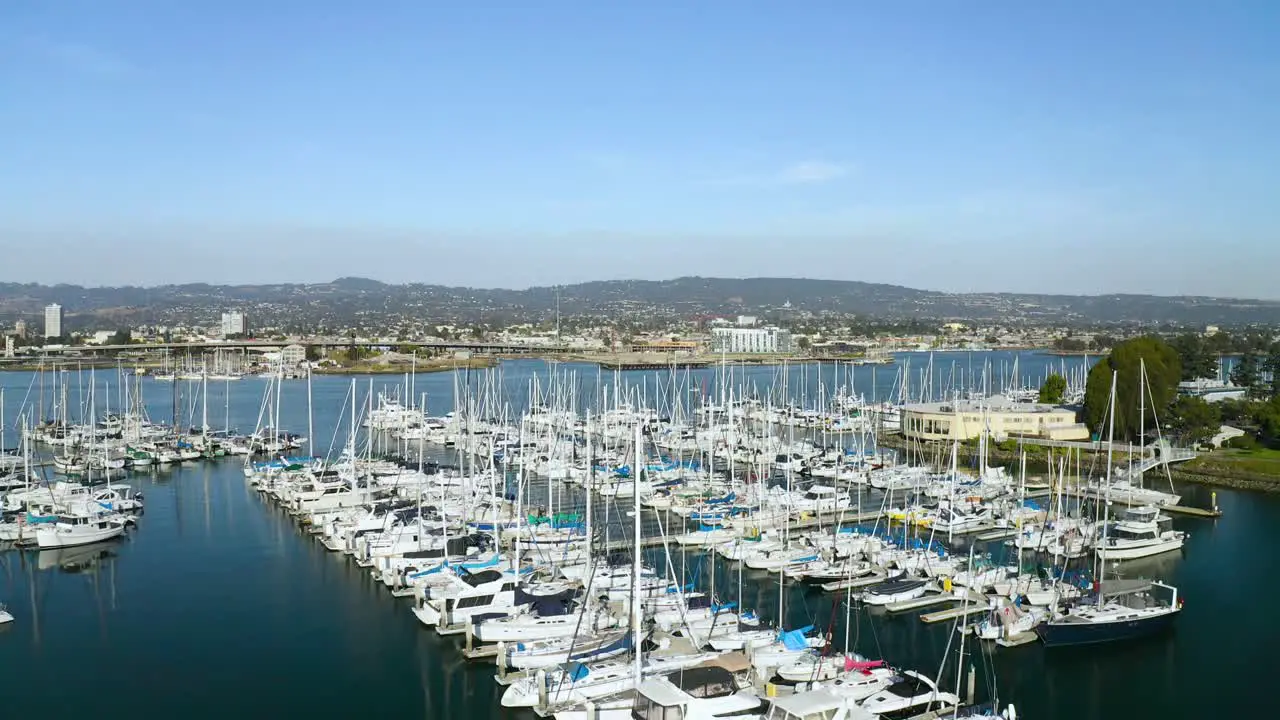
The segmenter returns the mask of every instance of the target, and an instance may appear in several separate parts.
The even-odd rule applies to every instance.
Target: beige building
[[[288,368],[296,367],[306,361],[306,349],[303,345],[294,344],[284,347],[280,352],[281,363]]]
[[[912,439],[945,441],[977,439],[985,426],[996,441],[1019,436],[1056,440],[1089,440],[1091,436],[1087,426],[1077,422],[1075,411],[1064,407],[1034,403],[1018,403],[997,395],[981,403],[973,401],[909,404],[902,408],[902,431],[905,436]]]

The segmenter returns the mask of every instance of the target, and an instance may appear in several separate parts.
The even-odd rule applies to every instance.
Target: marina
[[[380,562],[328,549],[329,521],[301,514],[282,486],[264,486],[264,476],[248,477],[241,457],[222,455],[127,474],[119,481],[139,490],[148,508],[123,540],[86,550],[13,550],[0,554],[7,580],[0,598],[17,617],[8,630],[0,630],[0,658],[21,660],[19,675],[36,684],[44,649],[89,630],[100,635],[101,653],[113,650],[120,633],[171,631],[195,621],[192,615],[216,600],[219,610],[286,646],[269,653],[242,647],[239,652],[264,654],[257,662],[288,668],[286,683],[306,683],[308,675],[327,671],[300,656],[336,652],[347,669],[342,682],[286,699],[277,691],[261,705],[241,705],[248,700],[204,698],[209,708],[169,692],[160,698],[188,709],[190,717],[221,716],[234,711],[260,715],[274,702],[294,709],[312,706],[322,715],[337,703],[366,712],[423,713],[426,707],[490,713],[504,690],[533,675],[510,666],[512,646],[480,642],[474,622],[425,629],[408,607],[420,601],[420,592],[394,593]],[[711,536],[677,504],[652,505],[658,494],[646,493],[643,501],[620,494],[624,481],[609,481],[586,493],[565,479],[548,484],[544,474],[515,466],[507,472],[494,496],[517,496],[523,488],[546,515],[574,514],[591,518],[600,533],[596,551],[613,554],[640,547],[646,567],[663,567],[689,589],[760,613],[762,622],[790,628],[818,625],[833,639],[836,653],[846,648],[936,677],[941,687],[966,695],[953,670],[955,625],[988,613],[988,593],[943,593],[943,576],[937,576],[935,594],[890,601],[881,609],[852,598],[891,581],[890,571],[814,584],[801,580],[795,564],[807,562],[798,553],[780,564],[736,556],[730,544],[708,542]],[[322,438],[339,452],[351,442],[349,417],[355,412],[363,454],[401,457],[403,479],[420,467],[448,468],[459,477],[475,468],[478,455],[422,438],[424,453],[405,453],[404,429],[362,427],[365,423],[394,425],[378,400],[389,387],[361,387],[355,394],[346,378],[317,378],[310,383],[285,383],[273,397],[269,381],[235,383],[234,397],[205,396],[204,406],[224,405],[229,427],[251,428],[257,415],[272,418],[284,437]],[[936,523],[889,524],[890,509],[902,505],[892,494],[856,484],[847,486],[849,506],[828,509],[823,491],[808,490],[814,507],[802,509],[803,497],[794,495],[789,512],[741,521],[742,531],[751,538],[752,526],[812,543],[840,528],[853,529],[853,538],[884,532],[918,542],[935,555],[935,544],[946,547],[947,587],[967,554],[992,557],[996,568],[1009,557],[1018,528],[998,528],[984,522],[940,531]],[[994,652],[980,663],[981,687],[997,687],[1001,701],[1017,703],[1020,718],[1034,712],[1051,717],[1057,702],[1077,702],[1070,693],[1059,695],[1041,680],[1031,681],[1023,652],[1007,656]],[[1200,568],[1196,548],[1219,533],[1211,518],[1180,517],[1175,522],[1192,522],[1184,554],[1161,556],[1130,572],[1153,573],[1195,598],[1189,608],[1214,601],[1185,582],[1187,563]],[[148,379],[140,387],[154,419],[166,405],[195,418],[208,411],[198,400],[172,399],[173,385]],[[1241,511],[1245,495],[1228,491],[1213,501],[1189,488],[1183,503],[1199,501],[1224,511],[1224,527],[1255,514]],[[552,377],[540,362],[503,363],[515,395]],[[1184,644],[1186,617],[1177,631],[1125,647],[1122,657]],[[414,378],[415,389],[430,398],[457,397],[457,377]],[[822,487],[826,479],[780,470],[766,474],[775,487]],[[1072,678],[1085,667],[1079,658],[1057,659],[1041,649],[1036,662],[1053,664],[1055,678]],[[1099,699],[1094,717],[1126,717],[1115,701]],[[15,376],[4,385],[10,399],[34,378]],[[210,662],[237,654],[211,638]],[[609,603],[626,618],[629,584]],[[991,641],[992,649],[1025,641],[1026,632]],[[636,450],[618,434],[619,463]],[[445,416],[451,403],[428,406],[427,418]],[[608,448],[607,435],[595,435],[596,453]],[[514,548],[518,532],[499,540],[499,547]],[[761,700],[767,700],[766,676],[755,687]],[[127,686],[143,679],[105,674]],[[639,538],[632,536],[630,517],[640,517]],[[1101,654],[1090,659],[1089,666],[1114,662]],[[1016,469],[1011,468],[1013,500],[1018,498]],[[151,587],[164,572],[167,591]],[[482,393],[464,401],[467,406],[485,402]],[[656,653],[655,660],[697,648]],[[521,513],[489,517],[507,523]],[[198,392],[199,381],[185,381],[187,391]],[[1054,494],[1044,489],[1036,493],[1042,503]],[[82,614],[66,603],[97,609]],[[228,579],[236,578],[236,591],[226,591]],[[11,419],[19,415],[12,404],[5,409]],[[702,497],[720,497],[725,490],[713,490]],[[692,505],[695,514],[714,506]],[[33,710],[16,697],[18,710]],[[119,571],[127,573],[121,595]],[[1161,681],[1152,673],[1140,682]],[[495,683],[495,664],[504,684]]]

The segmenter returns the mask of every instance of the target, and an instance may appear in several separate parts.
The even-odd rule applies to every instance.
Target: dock
[[[683,360],[674,358],[668,361],[615,361],[605,360],[597,361],[598,365],[605,370],[624,371],[659,371],[675,369],[702,369],[710,366],[712,362],[703,360]]]
[[[1039,636],[1034,632],[1020,632],[1006,638],[1000,638],[995,641],[998,646],[1007,648],[1016,647],[1036,642]]]
[[[777,527],[788,526],[792,531],[823,527],[856,525],[875,520],[882,516],[882,511],[876,510],[855,512],[848,510],[831,512],[814,513],[801,513],[799,517],[793,516],[789,522],[781,522],[781,515],[761,520],[777,522]],[[642,537],[639,543],[642,549],[661,547],[669,543],[676,544],[675,537],[687,534],[694,525],[694,521],[672,518],[671,525],[666,528],[666,534],[659,533]],[[601,546],[608,552],[628,550],[634,546],[634,539],[627,538],[612,541]],[[689,546],[690,551],[714,549],[715,545]],[[645,512],[662,513],[662,510],[646,509]],[[682,521],[685,525],[677,525]],[[769,529],[763,525],[761,529]]]
[[[938,611],[921,615],[921,620],[927,624],[932,624],[983,613],[989,610],[987,598],[979,596],[982,600],[971,599],[971,604],[965,606]]]
[[[1195,517],[1208,518],[1218,518],[1222,517],[1222,513],[1220,509],[1216,508],[1212,509],[1207,509],[1189,506],[1173,505],[1160,506],[1160,510],[1166,512],[1173,514]]]

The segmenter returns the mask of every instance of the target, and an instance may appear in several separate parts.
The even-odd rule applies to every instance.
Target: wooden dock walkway
[[[984,613],[988,611],[988,599],[984,596],[971,597],[969,605],[920,615],[921,620],[927,624],[942,622],[971,615]]]

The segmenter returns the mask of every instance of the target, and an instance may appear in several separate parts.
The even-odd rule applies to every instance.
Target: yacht
[[[860,707],[878,718],[903,717],[914,717],[929,711],[937,712],[936,717],[944,717],[958,709],[961,704],[960,698],[953,693],[943,691],[930,679],[915,671],[904,671],[896,682],[883,690],[873,694],[862,701]]]
[[[59,515],[56,522],[38,525],[34,534],[39,548],[46,549],[84,545],[114,538],[123,534],[127,523],[122,516],[105,514],[91,515],[68,515]]]
[[[631,707],[630,717],[646,720],[710,720],[727,717],[744,720],[765,715],[766,707],[759,697],[750,691],[740,690],[731,672],[725,668],[708,663],[665,676],[644,681],[638,688]]]
[[[520,679],[508,686],[501,699],[502,707],[568,706],[618,695],[635,689],[635,664],[630,658],[581,663],[568,663],[561,667]],[[715,653],[669,654],[647,653],[643,659],[642,673],[645,678],[663,676],[701,664],[717,657]],[[545,688],[545,694],[540,697],[540,688]]]
[[[851,703],[845,698],[825,689],[818,689],[799,692],[774,699],[765,718],[769,720],[877,720],[878,716]]]
[[[903,575],[868,587],[863,592],[863,601],[869,605],[884,605],[919,598],[925,594],[931,585],[929,580],[921,578],[913,578]]]
[[[1157,507],[1148,505],[1127,510],[1122,519],[1106,526],[1095,549],[1100,559],[1112,561],[1136,559],[1181,550],[1186,533],[1170,529],[1171,518],[1161,515]]]

